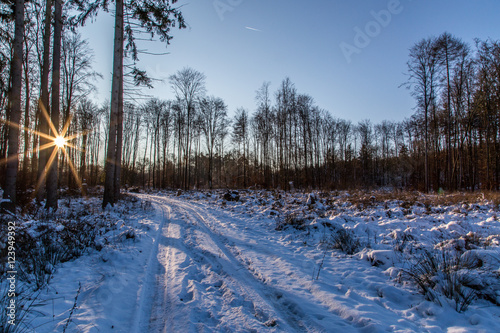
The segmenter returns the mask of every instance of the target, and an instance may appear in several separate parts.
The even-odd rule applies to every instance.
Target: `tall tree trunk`
[[[54,23],[53,61],[52,78],[52,92],[51,107],[52,137],[57,137],[59,133],[60,94],[60,76],[61,54],[62,20],[62,0],[55,0]],[[47,178],[47,196],[46,209],[58,210],[58,197],[57,193],[58,187],[58,155],[59,147],[55,144],[50,159],[53,162],[49,164],[49,170]]]
[[[87,182],[87,146],[88,136],[85,131],[82,137],[82,148],[80,160],[80,176],[82,183],[82,194],[85,195],[86,186]]]
[[[24,124],[25,129],[30,127],[30,102],[31,96],[30,92],[31,86],[30,87],[29,68],[29,56],[27,53],[24,59],[24,65],[25,87],[25,101]],[[22,188],[26,189],[31,183],[31,180],[29,168],[30,154],[29,155],[30,145],[30,132],[26,130],[24,132],[24,151],[22,173]],[[29,39],[25,38],[25,42],[26,52],[28,52],[28,40]]]
[[[31,155],[31,168],[30,177],[29,175],[30,182],[33,182],[35,178],[36,180],[35,173],[37,172],[38,160],[36,152],[36,150],[38,146],[39,136],[35,134],[35,135],[32,136],[31,149],[32,154]],[[35,118],[34,121],[33,126],[35,130],[38,130],[38,126],[39,122],[38,118],[39,114],[35,114]]]
[[[424,142],[424,183],[425,193],[428,193],[430,189],[429,174],[429,158],[428,153],[429,149],[428,116],[428,105],[426,105],[425,107],[424,114],[425,112],[424,119],[424,132],[425,130],[424,137],[425,137]]]
[[[135,171],[138,148],[139,144],[140,128],[140,115],[141,114],[137,113],[136,118],[135,129],[134,140],[132,156],[132,167],[129,173],[135,180],[136,171],[136,169]],[[131,184],[136,182],[131,180],[133,179],[131,178],[128,180]]]
[[[121,58],[120,72],[120,90],[118,108],[118,113],[117,122],[116,129],[117,127],[116,148],[116,155],[114,180],[114,200],[115,202],[120,199],[121,175],[122,145],[123,147],[123,54]]]
[[[47,117],[48,113],[49,97],[49,79],[50,57],[51,18],[52,14],[52,0],[46,0],[46,10],[44,26],[42,66],[40,89],[40,97],[38,105],[39,132],[43,134],[48,134],[48,121]],[[45,196],[44,180],[46,176],[47,152],[45,147],[50,142],[45,138],[39,135],[39,148],[38,169],[37,176],[38,180],[37,187],[37,201],[42,202]]]
[[[164,129],[163,136],[163,152],[162,156],[163,160],[162,163],[163,167],[162,172],[162,179],[161,186],[162,188],[166,188],[167,184],[167,169],[168,141],[168,123],[167,123]]]
[[[105,166],[105,183],[102,207],[104,208],[109,204],[114,205],[116,192],[114,186],[116,183],[115,175],[117,159],[116,149],[117,147],[117,130],[120,98],[122,91],[120,90],[123,71],[122,70],[123,48],[123,0],[116,0],[115,21],[114,53],[113,68],[112,92],[111,101],[107,150],[107,154]]]
[[[13,46],[13,56],[11,62],[11,72],[12,84],[9,96],[9,119],[11,123],[15,125],[19,124],[21,115],[21,100],[22,78],[23,45],[24,29],[24,1],[15,0],[15,28]],[[15,211],[16,199],[16,188],[18,168],[19,163],[18,158],[19,132],[19,128],[14,126],[10,126],[8,136],[8,145],[7,162],[2,207],[11,211]]]
[[[451,132],[452,120],[451,97],[450,69],[448,47],[448,43],[446,43],[445,48],[446,71],[447,89],[447,171],[448,189],[451,190],[455,189],[455,185],[453,181],[453,172],[452,161],[453,157],[452,153]]]

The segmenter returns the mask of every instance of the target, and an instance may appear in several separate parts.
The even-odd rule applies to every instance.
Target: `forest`
[[[168,44],[172,38],[172,29],[187,27],[176,0],[141,2],[116,0],[114,45],[108,52],[113,57],[113,75],[110,100],[104,103],[93,101],[90,96],[102,74],[94,72],[91,45],[79,35],[78,30],[100,11],[108,11],[111,1],[35,1],[2,0],[0,18],[0,136],[2,207],[11,209],[35,198],[56,210],[59,191],[84,195],[90,187],[104,186],[103,207],[117,201],[121,189],[166,189],[258,188],[287,190],[298,189],[369,189],[376,188],[411,189],[425,192],[490,190],[498,191],[500,187],[500,41],[476,39],[473,45],[447,32],[417,41],[408,52],[407,81],[401,83],[401,94],[411,94],[415,101],[414,115],[402,121],[389,120],[374,124],[369,119],[354,123],[341,114],[341,110],[324,110],[315,103],[313,96],[298,91],[291,78],[285,78],[272,90],[270,81],[247,93],[255,95],[255,109],[228,110],[223,97],[211,95],[206,88],[207,77],[195,68],[185,67],[170,75],[168,82],[175,97],[171,99],[135,98],[155,81],[136,66],[140,52],[136,44],[137,35],[146,34]]]

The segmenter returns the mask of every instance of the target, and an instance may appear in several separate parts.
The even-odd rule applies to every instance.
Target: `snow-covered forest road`
[[[486,202],[474,205],[425,207],[417,203],[409,205],[404,201],[371,202],[369,207],[359,208],[342,197],[318,199],[312,204],[306,193],[242,192],[236,201],[225,200],[223,193],[197,192],[150,194],[132,194],[117,206],[96,214],[116,227],[105,229],[99,238],[103,248],[89,250],[87,255],[58,265],[50,283],[40,296],[43,303],[38,309],[42,315],[32,322],[35,332],[80,332],[341,332],[499,332],[500,308],[494,302],[495,294],[500,299],[498,272],[500,225],[496,206]],[[468,271],[481,294],[466,311],[457,312],[455,301],[438,294],[435,301],[426,300],[412,281],[401,277],[401,272],[411,266],[411,260],[418,260],[418,251],[435,248],[435,244],[456,248],[463,243],[471,249],[464,252],[482,259],[482,266]],[[350,233],[359,243],[353,255],[334,248],[333,238],[340,230]]]
[[[134,321],[138,333],[149,327],[149,332],[246,331],[323,332],[336,332],[421,331],[430,328],[425,317],[440,311],[434,304],[423,304],[419,310],[411,309],[412,302],[417,303],[422,298],[394,285],[381,269],[342,254],[323,253],[303,239],[292,241],[276,230],[268,220],[254,219],[249,215],[242,217],[208,204],[170,197],[147,195],[140,195],[141,200],[150,200],[162,217],[152,257],[147,267],[147,283],[143,288],[137,313],[141,316]],[[445,326],[453,326],[453,317],[440,319]],[[422,312],[424,318],[419,318],[417,312]]]
[[[300,263],[305,259],[291,253],[287,256],[279,257],[281,246],[268,237],[265,228],[249,228],[246,221],[231,218],[222,213],[216,217],[205,207],[170,198],[141,195],[142,200],[151,200],[164,217],[157,235],[156,247],[152,249],[155,256],[147,265],[148,280],[155,286],[145,286],[141,296],[139,311],[140,319],[136,321],[137,332],[142,332],[149,325],[149,332],[210,331],[214,330],[229,331],[240,330],[244,331],[261,330],[267,327],[271,330],[325,332],[334,327],[349,331],[351,323],[327,311],[318,299],[308,299],[293,292],[301,288],[296,282],[310,273],[301,272]],[[262,272],[258,267],[268,267]]]

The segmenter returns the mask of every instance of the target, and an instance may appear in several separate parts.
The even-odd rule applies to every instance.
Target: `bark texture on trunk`
[[[122,67],[123,61],[123,37],[124,33],[123,26],[123,0],[116,0],[115,21],[114,53],[113,68],[112,93],[111,99],[109,129],[108,137],[107,156],[105,166],[105,186],[102,207],[104,208],[109,204],[113,205],[116,201],[115,195],[116,193],[115,187],[116,181],[116,165],[120,163],[117,159],[117,143],[119,112],[119,107],[122,93],[121,88],[121,84],[123,73]]]
[[[61,56],[61,43],[63,23],[62,22],[62,0],[55,0],[54,13],[53,61],[52,76],[52,88],[51,111],[51,137],[55,138],[59,136],[60,90],[60,78]],[[55,144],[54,146],[49,160],[47,180],[47,194],[46,209],[52,209],[54,212],[58,207],[58,167],[59,147]]]

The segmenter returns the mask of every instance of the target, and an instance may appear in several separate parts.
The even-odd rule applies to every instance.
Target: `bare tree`
[[[43,38],[43,49],[41,75],[40,86],[40,96],[37,110],[39,123],[38,130],[42,135],[39,136],[38,144],[39,144],[38,150],[39,154],[38,161],[37,201],[42,202],[45,196],[45,189],[46,167],[48,155],[46,150],[49,143],[48,139],[43,134],[48,135],[49,129],[48,123],[49,97],[49,81],[50,59],[50,43],[51,31],[52,9],[52,0],[47,0],[45,8],[45,16]]]
[[[164,111],[161,117],[161,143],[163,150],[162,154],[163,158],[162,180],[161,185],[164,189],[167,185],[167,163],[169,151],[169,145],[173,118],[172,111],[172,101],[166,101]]]
[[[86,40],[82,40],[81,36],[77,33],[70,31],[63,33],[62,48],[61,73],[62,97],[62,123],[65,124],[69,122],[71,118],[72,112],[81,99],[87,98],[90,93],[95,90],[94,82],[103,76],[93,70],[93,52]],[[77,157],[71,150],[64,157],[63,161],[66,167],[68,187],[73,189],[78,182],[73,176],[69,169],[68,159]],[[69,124],[67,135],[75,135],[75,127]]]
[[[272,130],[274,114],[272,111],[270,96],[270,89],[269,91],[270,83],[268,82],[264,82],[261,87],[256,93],[257,109],[256,113],[253,116],[253,126],[260,144],[261,159],[261,169],[263,173],[263,182],[265,187],[271,186],[270,181],[271,170],[270,155],[272,134],[273,130]]]
[[[115,26],[114,47],[113,70],[111,102],[108,135],[108,140],[105,167],[106,178],[105,179],[105,186],[102,205],[104,209],[109,204],[113,206],[117,199],[115,196],[115,186],[120,186],[116,183],[115,172],[115,165],[122,162],[117,160],[117,135],[118,127],[122,125],[118,123],[119,113],[119,102],[123,93],[120,89],[123,76],[123,55],[124,23],[123,0],[116,0],[115,11]]]
[[[438,57],[436,45],[436,39],[432,38],[422,40],[414,45],[410,50],[410,59],[407,64],[409,79],[406,84],[409,89],[412,89],[412,95],[416,98],[418,107],[424,112],[424,138],[425,136],[424,151],[425,159],[424,163],[425,191],[430,191],[429,172],[429,132],[428,128],[429,120],[429,113],[435,102],[436,97],[436,93]]]
[[[243,188],[247,188],[248,170],[249,142],[249,120],[248,111],[243,108],[239,108],[236,112],[233,123],[233,132],[232,134],[234,142],[238,145],[238,155],[242,156],[241,153],[240,147],[242,147],[243,151],[241,164],[243,164]],[[238,179],[240,179],[239,172],[238,174]],[[241,158],[237,159],[240,160]]]
[[[39,68],[35,53],[38,39],[37,37],[40,15],[39,4],[35,3],[29,3],[25,9],[25,26],[24,49],[23,65],[24,77],[24,122],[23,126],[26,128],[31,128],[33,124],[32,115],[32,107],[33,91],[36,91],[38,83],[37,77]],[[33,164],[35,160],[33,152],[31,150],[32,144],[34,144],[36,136],[31,131],[25,130],[23,137],[24,145],[23,160],[21,174],[21,188],[25,189],[32,185],[33,179],[32,169],[36,169]]]
[[[455,184],[453,181],[453,162],[452,139],[452,108],[451,97],[452,93],[451,88],[451,71],[455,63],[460,57],[466,47],[466,45],[460,39],[453,36],[449,33],[445,32],[436,39],[436,48],[438,61],[444,68],[444,76],[446,96],[446,102],[444,103],[447,117],[446,135],[447,145],[447,185],[449,189],[454,188]]]
[[[216,141],[220,136],[221,132],[224,131],[228,124],[227,115],[227,107],[222,99],[212,96],[203,98],[199,101],[199,113],[201,129],[206,141],[206,146],[208,154],[208,161],[209,165],[208,172],[208,182],[211,190],[213,187],[213,166],[214,152]]]
[[[183,184],[185,189],[189,188],[190,181],[189,170],[191,150],[192,140],[193,122],[195,121],[196,103],[205,93],[205,75],[191,68],[185,68],[170,76],[169,81],[178,101],[177,109],[181,115],[178,116],[185,118],[183,129],[179,129],[179,148],[182,149],[182,157],[184,161],[184,171]]]
[[[100,115],[99,114],[98,106],[94,104],[91,100],[82,97],[79,101],[76,111],[76,117],[79,121],[78,129],[81,134],[80,168],[79,174],[82,184],[82,190],[86,190],[83,184],[87,184],[88,170],[88,164],[92,159],[89,152],[92,151],[92,146],[90,143],[90,139],[89,135],[94,131],[90,129],[98,123]]]

